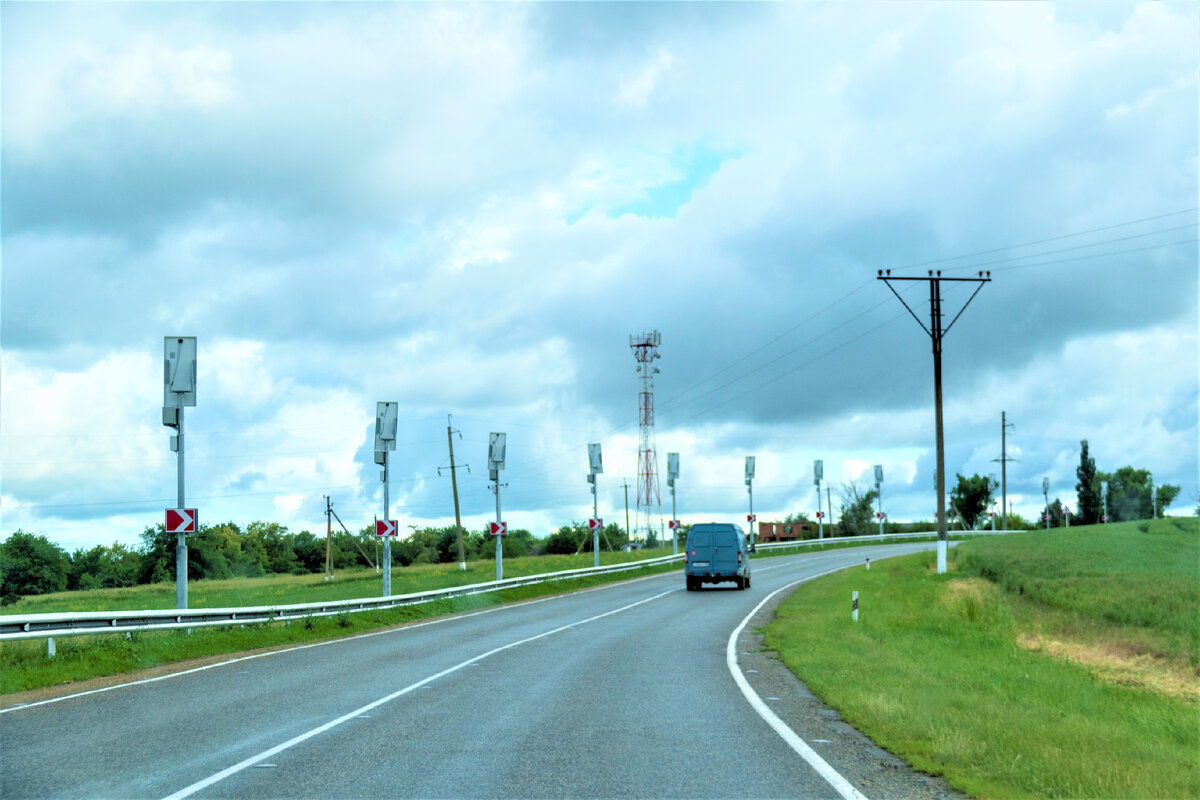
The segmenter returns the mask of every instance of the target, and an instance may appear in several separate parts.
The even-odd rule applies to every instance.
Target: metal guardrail
[[[755,546],[760,550],[813,547],[839,543],[913,539],[937,537],[937,531],[905,533],[863,536],[827,537],[820,539],[812,539],[777,542],[759,543]],[[948,531],[948,537],[953,538],[965,536],[986,535],[1009,533],[1011,531],[971,530]]]
[[[379,610],[539,583],[596,575],[624,572],[682,560],[686,554],[681,554],[620,564],[540,574],[416,593],[385,597],[256,607],[204,609],[170,609],[94,612],[76,612],[12,615],[0,615],[0,641],[190,628],[273,622],[371,610]],[[936,537],[936,532],[914,533],[830,538],[756,544],[762,550],[811,547],[840,543]],[[950,536],[982,535],[1007,531],[957,531]]]
[[[683,554],[632,562],[527,576],[429,591],[385,597],[257,607],[205,609],[167,609],[99,612],[75,612],[10,615],[0,615],[0,641],[189,628],[272,622],[371,610],[379,610],[545,582],[629,571],[682,560]]]

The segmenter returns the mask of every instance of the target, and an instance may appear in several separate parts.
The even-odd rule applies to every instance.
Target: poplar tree
[[[1099,522],[1103,511],[1103,503],[1101,493],[1101,482],[1096,470],[1095,459],[1089,456],[1088,440],[1081,440],[1081,458],[1080,465],[1077,469],[1078,482],[1075,488],[1078,496],[1078,515],[1081,519],[1082,524],[1095,524]]]

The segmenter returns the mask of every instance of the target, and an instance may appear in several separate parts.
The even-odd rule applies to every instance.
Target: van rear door
[[[738,561],[737,557],[738,551],[735,532],[731,529],[719,529],[713,532],[713,546],[712,569],[715,573],[732,576],[738,571]]]
[[[712,542],[713,534],[709,529],[693,529],[690,533],[686,545],[688,565],[692,567],[709,568],[712,563],[713,556],[712,549]]]

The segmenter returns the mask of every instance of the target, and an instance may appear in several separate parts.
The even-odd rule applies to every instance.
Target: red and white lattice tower
[[[640,430],[638,460],[637,521],[634,535],[646,538],[653,532],[657,533],[661,519],[661,504],[655,446],[653,376],[660,371],[653,362],[661,357],[658,351],[661,339],[659,331],[630,336],[630,346],[638,365],[637,370],[642,378],[642,390],[639,397],[640,413]]]

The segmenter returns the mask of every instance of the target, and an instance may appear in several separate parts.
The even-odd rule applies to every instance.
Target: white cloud
[[[616,104],[627,108],[640,109],[645,107],[658,84],[672,69],[675,62],[675,56],[668,50],[660,49],[652,61],[640,69],[636,74],[621,81],[615,99]]]

